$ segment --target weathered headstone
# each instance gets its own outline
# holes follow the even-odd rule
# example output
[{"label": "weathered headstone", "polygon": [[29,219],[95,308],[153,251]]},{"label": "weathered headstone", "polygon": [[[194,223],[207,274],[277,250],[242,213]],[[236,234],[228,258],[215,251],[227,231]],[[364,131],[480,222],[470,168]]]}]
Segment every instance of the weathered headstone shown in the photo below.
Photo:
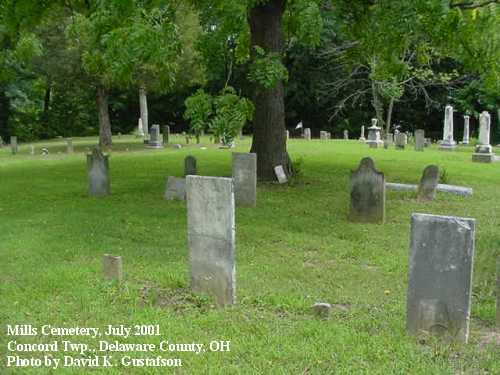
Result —
[{"label": "weathered headstone", "polygon": [[184,161],[184,176],[191,175],[197,175],[197,161],[195,157],[190,155],[186,157]]},{"label": "weathered headstone", "polygon": [[48,148],[45,148],[45,147],[41,149],[41,153],[44,157],[45,156],[49,154],[49,152]]},{"label": "weathered headstone", "polygon": [[122,281],[123,276],[122,257],[120,256],[114,256],[106,253],[103,257],[103,268],[104,278],[108,280],[115,280],[119,282]]},{"label": "weathered headstone", "polygon": [[311,132],[310,128],[304,128],[304,139],[307,140],[311,140]]},{"label": "weathered headstone", "polygon": [[144,131],[142,120],[140,117],[138,120],[138,127],[137,132],[138,136],[143,137],[144,137],[145,134]]},{"label": "weathered headstone", "polygon": [[472,156],[472,162],[491,162],[494,160],[494,156],[492,147],[490,144],[490,131],[491,121],[490,114],[484,110],[480,115],[479,123],[480,122],[478,143],[475,148],[475,151]]},{"label": "weathered headstone", "polygon": [[444,150],[453,150],[457,147],[453,137],[454,130],[453,119],[453,106],[447,105],[445,109],[445,116],[443,130],[443,139],[439,149]]},{"label": "weathered headstone", "polygon": [[366,141],[365,134],[365,129],[364,125],[362,126],[361,127],[361,132],[360,136],[359,141],[363,143]]},{"label": "weathered headstone", "polygon": [[380,132],[381,128],[377,126],[377,124],[378,120],[374,118],[373,120],[372,118],[372,125],[368,130],[368,139],[366,142],[369,146],[371,148],[377,148],[383,145],[383,141],[381,139]]},{"label": "weathered headstone", "polygon": [[463,139],[462,144],[469,144],[470,126],[470,116],[466,115],[464,115],[464,124]]},{"label": "weathered headstone", "polygon": [[73,143],[72,138],[69,138],[66,140],[67,144],[67,152],[68,154],[72,154],[74,151]]},{"label": "weathered headstone", "polygon": [[351,171],[350,192],[350,209],[349,220],[357,222],[378,222],[383,223],[385,219],[385,181],[384,174],[376,170],[373,160],[367,157],[361,160],[359,167],[356,171]]},{"label": "weathered headstone", "polygon": [[290,135],[289,130],[286,130],[285,132],[286,140],[288,141],[290,137]]},{"label": "weathered headstone", "polygon": [[181,178],[177,177],[169,176],[167,180],[167,184],[165,194],[164,196],[166,200],[176,200],[185,201],[186,197],[186,182],[185,178]]},{"label": "weathered headstone", "polygon": [[13,155],[17,154],[18,150],[18,145],[17,136],[11,136],[10,138],[10,142],[11,152]]},{"label": "weathered headstone", "polygon": [[384,140],[384,148],[387,149],[393,144],[394,144],[394,137],[392,133],[387,133]]},{"label": "weathered headstone", "polygon": [[257,197],[257,154],[253,153],[232,153],[232,173],[234,184],[234,188],[235,202],[237,206],[255,206]]},{"label": "weathered headstone", "polygon": [[147,148],[154,148],[156,149],[163,148],[163,141],[161,137],[160,129],[159,125],[156,124],[151,126],[150,131],[150,135],[148,144]]},{"label": "weathered headstone", "polygon": [[401,149],[401,150],[405,149],[405,145],[407,144],[407,136],[405,133],[401,133],[401,132],[395,135],[395,143],[396,149]]},{"label": "weathered headstone", "polygon": [[279,183],[281,184],[289,182],[286,174],[282,165],[279,165],[274,167],[275,174]]},{"label": "weathered headstone", "polygon": [[320,131],[320,140],[328,140],[328,132],[326,131]]},{"label": "weathered headstone", "polygon": [[424,170],[419,184],[418,189],[417,195],[419,199],[424,200],[432,200],[436,197],[436,192],[439,181],[439,168],[434,165],[428,165]]},{"label": "weathered headstone", "polygon": [[30,145],[30,153],[31,155],[35,155],[36,151],[35,153],[35,147],[34,145]]},{"label": "weathered headstone", "polygon": [[344,140],[348,140],[349,138],[349,134],[348,130],[344,130],[343,133]]},{"label": "weathered headstone", "polygon": [[411,235],[407,303],[407,328],[410,334],[417,335],[423,333],[444,336],[466,343],[468,339],[471,302],[472,272],[474,251],[475,219],[423,214],[412,214],[411,221]]},{"label": "weathered headstone", "polygon": [[315,303],[312,307],[313,313],[317,316],[323,318],[327,318],[330,316],[332,309],[332,305],[328,303],[322,302],[317,302],[319,303]]},{"label": "weathered headstone", "polygon": [[186,176],[188,240],[191,275],[191,287],[194,292],[208,293],[214,297],[218,305],[222,306],[236,303],[235,282],[236,275],[235,266],[235,210],[233,184],[233,180],[229,178],[194,176]]},{"label": "weathered headstone", "polygon": [[419,129],[415,130],[415,150],[418,151],[424,151],[425,143],[425,131],[422,129]]},{"label": "weathered headstone", "polygon": [[163,129],[163,142],[164,144],[168,144],[169,143],[170,131],[170,126],[168,125],[164,125],[162,131]]},{"label": "weathered headstone", "polygon": [[98,197],[105,196],[110,194],[109,162],[109,155],[104,155],[101,151],[99,147],[95,147],[91,153],[87,154],[87,165],[89,184],[89,195],[91,196]]}]

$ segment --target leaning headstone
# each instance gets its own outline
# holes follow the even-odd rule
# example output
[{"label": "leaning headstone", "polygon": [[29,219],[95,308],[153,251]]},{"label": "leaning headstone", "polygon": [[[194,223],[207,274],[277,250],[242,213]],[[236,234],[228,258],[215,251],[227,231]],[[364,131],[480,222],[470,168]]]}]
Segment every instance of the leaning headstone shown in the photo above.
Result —
[{"label": "leaning headstone", "polygon": [[235,202],[237,206],[256,206],[257,190],[257,154],[253,153],[232,153],[232,173],[234,184],[234,190]]},{"label": "leaning headstone", "polygon": [[170,126],[168,125],[164,125],[162,129],[163,131],[163,142],[164,144],[168,144],[169,143],[170,131]]},{"label": "leaning headstone", "polygon": [[161,139],[160,126],[156,124],[151,126],[150,130],[150,134],[149,141],[147,147],[149,148],[153,148],[158,149],[163,148],[163,140]]},{"label": "leaning headstone", "polygon": [[475,219],[423,214],[412,214],[411,221],[411,235],[407,300],[407,329],[412,335],[427,334],[443,336],[466,343],[468,339],[471,301],[472,273],[474,251]]},{"label": "leaning headstone", "polygon": [[415,130],[415,150],[418,151],[424,151],[425,143],[425,131],[422,129],[419,129]]},{"label": "leaning headstone", "polygon": [[445,109],[445,116],[443,130],[443,139],[441,144],[439,148],[442,150],[453,150],[457,147],[453,137],[454,130],[453,119],[453,106],[447,105]]},{"label": "leaning headstone", "polygon": [[364,125],[362,126],[361,127],[361,132],[360,136],[359,141],[363,143],[366,141],[365,134],[365,129]]},{"label": "leaning headstone", "polygon": [[289,182],[286,174],[282,165],[279,165],[274,167],[275,174],[279,183],[281,184]]},{"label": "leaning headstone", "polygon": [[469,144],[470,126],[470,116],[466,115],[464,115],[464,124],[463,139],[462,144]]},{"label": "leaning headstone", "polygon": [[122,281],[123,276],[122,257],[120,256],[114,256],[106,253],[103,257],[103,268],[104,278],[108,280],[115,280],[119,282]]},{"label": "leaning headstone", "polygon": [[109,163],[109,155],[104,155],[101,151],[99,147],[95,147],[91,153],[87,154],[87,165],[89,184],[89,195],[91,196],[98,197],[105,196],[110,194]]},{"label": "leaning headstone", "polygon": [[311,140],[311,132],[310,128],[305,128],[304,131],[304,139],[307,140]]},{"label": "leaning headstone", "polygon": [[74,150],[72,138],[69,138],[66,140],[67,144],[67,153],[70,154],[74,152]]},{"label": "leaning headstone", "polygon": [[194,292],[208,293],[213,296],[219,306],[230,305],[236,303],[235,282],[236,275],[235,266],[235,210],[233,184],[233,180],[228,178],[197,176],[186,176],[188,241],[191,276],[191,287]]},{"label": "leaning headstone", "polygon": [[349,138],[349,134],[348,130],[344,130],[343,133],[344,140],[348,140]]},{"label": "leaning headstone", "polygon": [[432,165],[428,165],[424,170],[418,188],[417,197],[422,200],[432,200],[436,197],[436,192],[439,181],[439,170],[438,166]]},{"label": "leaning headstone", "polygon": [[472,156],[472,162],[491,162],[495,159],[494,156],[492,147],[490,144],[490,132],[491,120],[490,115],[487,111],[483,111],[480,115],[479,123],[480,122],[478,143],[475,148],[475,151]]},{"label": "leaning headstone", "polygon": [[401,149],[401,150],[405,149],[405,145],[407,144],[407,136],[405,133],[401,133],[401,132],[395,135],[395,143],[396,149]]},{"label": "leaning headstone", "polygon": [[359,167],[356,171],[351,171],[350,192],[351,201],[349,219],[356,222],[378,222],[383,223],[385,218],[385,181],[384,174],[376,170],[373,160],[367,157],[361,160]]},{"label": "leaning headstone", "polygon": [[186,197],[186,182],[185,178],[181,178],[177,177],[169,176],[167,180],[167,184],[165,194],[164,196],[166,200],[176,200],[185,201]]},{"label": "leaning headstone", "polygon": [[13,155],[17,154],[18,150],[18,145],[17,136],[11,136],[10,138],[10,142],[11,152]]},{"label": "leaning headstone", "polygon": [[185,158],[184,163],[184,176],[191,175],[197,175],[197,161],[195,157],[190,155]]}]

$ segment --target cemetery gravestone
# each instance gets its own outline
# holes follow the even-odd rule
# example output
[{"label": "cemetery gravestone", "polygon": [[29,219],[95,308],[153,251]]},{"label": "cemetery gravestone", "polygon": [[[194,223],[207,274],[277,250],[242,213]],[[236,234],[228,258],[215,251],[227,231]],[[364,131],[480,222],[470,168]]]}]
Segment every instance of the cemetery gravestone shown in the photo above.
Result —
[{"label": "cemetery gravestone", "polygon": [[36,151],[35,153],[35,149],[34,145],[30,145],[30,153],[31,155],[35,155]]},{"label": "cemetery gravestone", "polygon": [[462,144],[469,144],[470,126],[470,116],[466,115],[464,115],[464,124],[463,139]]},{"label": "cemetery gravestone", "polygon": [[344,140],[348,140],[349,138],[349,134],[348,130],[344,130],[343,134]]},{"label": "cemetery gravestone", "polygon": [[383,223],[385,219],[385,181],[384,174],[376,170],[373,160],[367,157],[361,160],[359,167],[356,171],[351,172],[350,193],[351,198],[349,220],[356,222],[376,222]]},{"label": "cemetery gravestone", "polygon": [[166,125],[164,125],[163,128],[163,142],[164,144],[168,144],[169,143],[170,131],[170,126]]},{"label": "cemetery gravestone", "polygon": [[365,129],[364,125],[362,126],[361,127],[361,132],[360,136],[359,141],[363,143],[366,141],[365,134]]},{"label": "cemetery gravestone", "polygon": [[71,138],[69,138],[65,141],[67,141],[67,152],[68,154],[72,154],[74,151],[73,143]]},{"label": "cemetery gravestone", "polygon": [[197,176],[186,176],[188,227],[188,239],[191,276],[191,287],[194,292],[208,293],[214,297],[218,305],[222,306],[236,303],[235,291],[235,214],[233,180],[228,178]]},{"label": "cemetery gravestone", "polygon": [[95,147],[92,151],[92,153],[87,154],[87,165],[89,184],[89,196],[100,197],[105,196],[110,194],[109,164],[109,155],[104,155],[101,151],[99,147]]},{"label": "cemetery gravestone", "polygon": [[197,161],[195,157],[190,155],[185,158],[184,163],[184,176],[191,175],[197,175]]},{"label": "cemetery gravestone", "polygon": [[285,131],[286,140],[289,140],[290,136],[290,134],[288,130]]},{"label": "cemetery gravestone", "polygon": [[235,202],[237,206],[255,206],[257,197],[257,154],[253,153],[232,153],[232,173],[234,184],[234,190]]},{"label": "cemetery gravestone", "polygon": [[304,139],[307,140],[311,140],[311,132],[310,128],[305,128],[304,131]]},{"label": "cemetery gravestone", "polygon": [[381,128],[377,126],[378,119],[372,119],[372,125],[368,130],[368,139],[366,142],[369,146],[371,148],[376,148],[380,147],[383,143],[380,136],[380,132]]},{"label": "cemetery gravestone", "polygon": [[385,138],[384,141],[384,148],[387,149],[394,143],[394,137],[392,133],[387,133]]},{"label": "cemetery gravestone", "polygon": [[167,180],[167,184],[164,198],[167,200],[176,200],[185,201],[186,197],[186,182],[185,178],[181,178],[169,176]]},{"label": "cemetery gravestone", "polygon": [[144,137],[145,133],[144,135],[144,130],[142,120],[140,117],[138,120],[138,128],[137,133],[139,137]]},{"label": "cemetery gravestone", "polygon": [[103,262],[104,278],[108,280],[115,280],[119,282],[122,281],[123,275],[122,260],[122,256],[116,256],[105,254],[103,257]]},{"label": "cemetery gravestone", "polygon": [[150,131],[150,135],[148,144],[147,148],[153,148],[158,149],[163,148],[163,141],[161,138],[160,129],[159,125],[156,124],[151,126]]},{"label": "cemetery gravestone", "polygon": [[275,174],[279,183],[281,184],[289,182],[286,174],[284,170],[282,165],[279,165],[274,167]]},{"label": "cemetery gravestone", "polygon": [[424,151],[425,143],[425,131],[422,129],[417,129],[415,132],[415,150],[418,151]]},{"label": "cemetery gravestone", "polygon": [[324,131],[320,131],[320,140],[328,140],[328,132]]},{"label": "cemetery gravestone", "polygon": [[478,143],[475,148],[475,151],[472,156],[472,162],[491,162],[494,160],[494,156],[492,147],[490,144],[490,131],[491,121],[490,114],[484,110],[480,115],[479,123],[480,122]]},{"label": "cemetery gravestone", "polygon": [[417,335],[422,332],[450,337],[458,341],[466,343],[468,339],[471,301],[472,273],[474,251],[475,219],[423,214],[412,214],[411,221],[411,235],[407,303],[407,328],[410,334]]},{"label": "cemetery gravestone", "polygon": [[13,155],[17,154],[18,150],[18,147],[17,136],[11,136],[10,139],[11,152]]},{"label": "cemetery gravestone", "polygon": [[456,147],[456,143],[453,138],[454,127],[453,122],[453,106],[447,105],[445,109],[445,116],[443,130],[443,139],[439,149],[444,150],[454,150]]},{"label": "cemetery gravestone", "polygon": [[428,165],[424,170],[418,187],[417,198],[423,200],[433,200],[436,195],[436,191],[439,181],[439,168],[434,165]]},{"label": "cemetery gravestone", "polygon": [[407,143],[407,135],[404,133],[399,133],[395,135],[395,145],[397,149],[399,149],[404,150]]}]

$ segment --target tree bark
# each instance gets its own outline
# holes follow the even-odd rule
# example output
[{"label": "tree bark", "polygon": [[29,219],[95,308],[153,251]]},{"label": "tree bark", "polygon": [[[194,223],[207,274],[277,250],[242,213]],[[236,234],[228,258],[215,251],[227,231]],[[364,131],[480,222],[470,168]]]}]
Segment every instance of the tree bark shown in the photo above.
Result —
[{"label": "tree bark", "polygon": [[49,114],[52,92],[52,81],[48,78],[46,85],[44,98],[43,113],[42,111],[41,121],[43,128],[42,133],[42,137],[46,137],[49,136]]},{"label": "tree bark", "polygon": [[[274,167],[281,164],[288,175],[293,173],[286,148],[284,94],[284,86],[282,80],[270,89],[266,89],[257,85],[254,94],[255,113],[253,123],[253,137],[251,151],[257,153],[257,174],[259,180],[268,181],[276,180]],[[286,0],[270,0],[261,5],[255,6],[251,9],[249,19],[251,34],[251,47],[259,46],[267,52],[272,52],[281,54],[283,47],[282,19],[286,4]]]},{"label": "tree bark", "polygon": [[111,125],[109,116],[108,95],[107,91],[104,87],[100,86],[97,89],[97,93],[96,100],[98,109],[99,117],[99,143],[101,147],[108,147],[112,145],[112,140]]},{"label": "tree bark", "polygon": [[[376,82],[372,81],[372,105],[375,111],[377,120],[378,120],[378,126],[384,128],[385,128],[384,123],[384,111],[382,102],[378,91],[377,84]],[[386,133],[388,133],[390,129],[386,129]]]},{"label": "tree bark", "polygon": [[394,102],[395,102],[394,98],[391,98],[388,108],[387,113],[386,123],[385,130],[385,134],[389,134],[391,125],[392,121],[392,115],[394,106]]},{"label": "tree bark", "polygon": [[148,122],[148,114],[147,93],[146,87],[145,85],[141,85],[139,89],[139,98],[140,110],[140,114],[142,121],[145,138],[148,138],[149,133]]}]

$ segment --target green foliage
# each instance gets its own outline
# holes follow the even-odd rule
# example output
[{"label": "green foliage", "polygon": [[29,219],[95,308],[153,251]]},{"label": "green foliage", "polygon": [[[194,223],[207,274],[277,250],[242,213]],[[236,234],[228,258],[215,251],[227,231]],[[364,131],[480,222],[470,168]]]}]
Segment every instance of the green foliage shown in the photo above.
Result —
[{"label": "green foliage", "polygon": [[255,56],[251,65],[248,76],[249,80],[267,89],[274,87],[279,81],[288,81],[288,71],[281,61],[280,55],[276,53],[266,53],[260,46],[255,46]]},{"label": "green foliage", "polygon": [[184,113],[184,119],[189,120],[190,122],[190,128],[193,133],[197,136],[201,135],[208,125],[208,120],[212,113],[213,100],[211,96],[202,89],[198,89],[196,93],[185,100],[185,105],[186,109]]}]

